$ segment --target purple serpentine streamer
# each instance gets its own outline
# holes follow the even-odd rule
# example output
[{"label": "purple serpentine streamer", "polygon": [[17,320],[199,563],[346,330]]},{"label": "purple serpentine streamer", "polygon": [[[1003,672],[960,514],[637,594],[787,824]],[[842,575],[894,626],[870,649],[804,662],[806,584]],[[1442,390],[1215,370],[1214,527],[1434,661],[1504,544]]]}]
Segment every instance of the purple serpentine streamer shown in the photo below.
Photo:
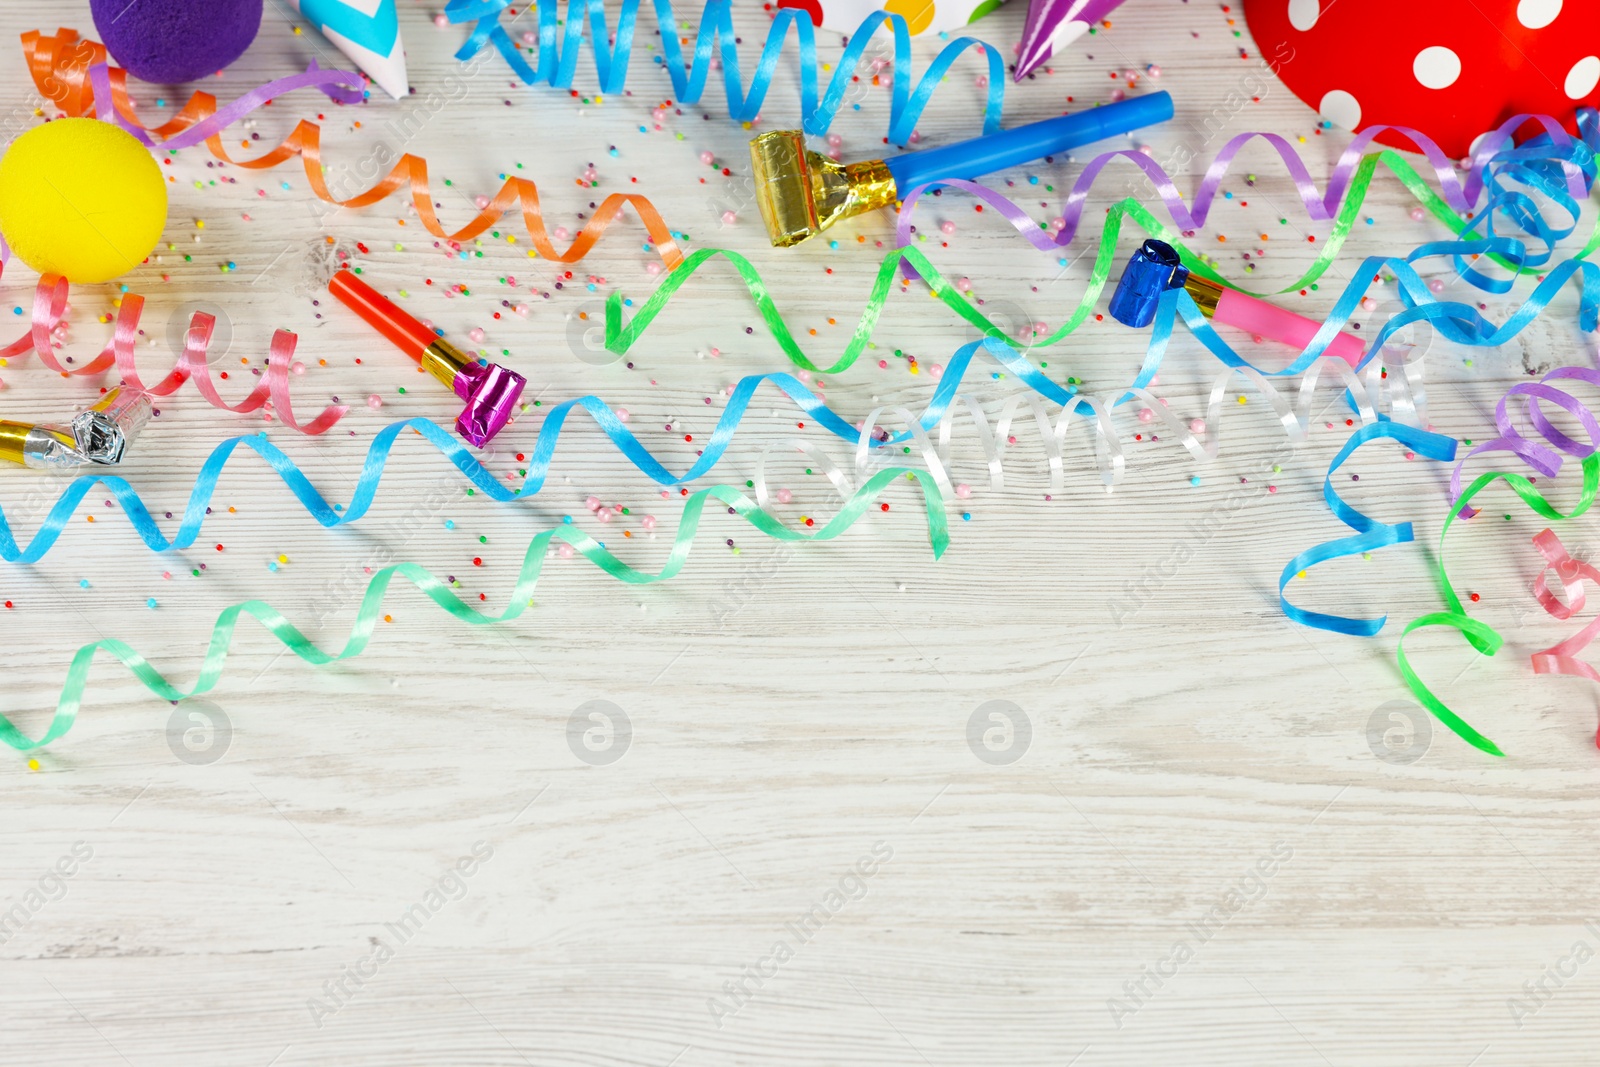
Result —
[{"label": "purple serpentine streamer", "polygon": [[[1544,477],[1556,477],[1564,463],[1562,453],[1582,460],[1592,454],[1600,443],[1600,422],[1588,407],[1570,394],[1546,383],[1553,381],[1580,381],[1600,388],[1600,371],[1576,366],[1553,369],[1537,382],[1518,383],[1507,390],[1497,403],[1494,416],[1497,436],[1474,447],[1457,462],[1450,479],[1450,497],[1453,502],[1461,497],[1463,469],[1466,462],[1479,454],[1495,451],[1511,452]],[[1564,409],[1575,418],[1591,439],[1587,444],[1573,440],[1551,423],[1540,408],[1540,401],[1549,401]],[[1511,419],[1507,402],[1518,396],[1527,397],[1526,415],[1534,428],[1554,449],[1522,436]],[[1456,514],[1463,518],[1472,518],[1479,510],[1463,504]]]},{"label": "purple serpentine streamer", "polygon": [[[1394,131],[1411,139],[1433,167],[1446,202],[1460,213],[1474,210],[1484,191],[1490,161],[1550,160],[1549,147],[1502,153],[1515,131],[1529,121],[1539,123],[1552,144],[1573,156],[1560,159],[1569,196],[1576,202],[1588,196],[1582,164],[1593,159],[1582,139],[1572,137],[1551,115],[1518,114],[1485,135],[1470,160],[1465,184],[1457,175],[1454,162],[1428,136],[1410,127],[1374,126],[1360,132],[1340,155],[1321,194],[1305,165],[1287,139],[1269,132],[1245,132],[1230,139],[1212,160],[1194,195],[1193,209],[1186,205],[1172,177],[1152,157],[1136,150],[1119,150],[1098,155],[1085,166],[1063,203],[1058,231],[1053,237],[1041,230],[1038,223],[1004,195],[979,183],[963,180],[940,181],[917,187],[904,195],[897,222],[897,246],[904,247],[912,242],[912,221],[916,205],[926,191],[943,186],[967,191],[999,211],[1036,249],[1053,253],[1071,242],[1078,231],[1091,187],[1103,169],[1116,159],[1129,159],[1150,179],[1173,221],[1183,232],[1203,229],[1222,182],[1236,156],[1251,141],[1260,137],[1278,153],[1311,220],[1332,221],[1368,146],[1383,132]],[[907,278],[916,277],[913,267],[902,265]]]},{"label": "purple serpentine streamer", "polygon": [[320,68],[314,59],[305,72],[275,80],[252,90],[170,138],[158,143],[150,137],[147,130],[115,108],[109,68],[105,63],[95,64],[89,71],[97,115],[103,118],[114,116],[117,124],[146,146],[174,150],[200,144],[251,112],[264,106],[277,96],[302,88],[316,87],[337,104],[359,104],[366,96],[361,76],[353,72]]}]

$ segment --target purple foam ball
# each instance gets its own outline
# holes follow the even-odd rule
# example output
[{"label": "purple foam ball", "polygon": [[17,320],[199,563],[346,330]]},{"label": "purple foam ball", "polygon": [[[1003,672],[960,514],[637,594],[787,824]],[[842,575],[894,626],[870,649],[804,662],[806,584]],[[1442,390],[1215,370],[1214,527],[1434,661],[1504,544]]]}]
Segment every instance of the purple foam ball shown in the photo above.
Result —
[{"label": "purple foam ball", "polygon": [[177,83],[193,81],[223,69],[241,56],[258,34],[265,0],[106,0],[90,0],[91,12],[98,33],[112,57],[138,79],[155,83]]}]

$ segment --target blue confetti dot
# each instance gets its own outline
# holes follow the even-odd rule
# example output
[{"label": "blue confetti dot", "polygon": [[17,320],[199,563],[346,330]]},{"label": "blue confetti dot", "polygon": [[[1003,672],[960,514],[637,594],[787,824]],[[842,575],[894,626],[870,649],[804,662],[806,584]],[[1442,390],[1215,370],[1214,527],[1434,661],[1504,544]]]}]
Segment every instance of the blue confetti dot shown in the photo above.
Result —
[{"label": "blue confetti dot", "polygon": [[562,519],[563,524],[567,525],[571,525],[573,521],[572,516],[568,515],[564,515]]},{"label": "blue confetti dot", "polygon": [[1038,185],[1038,180],[1037,176],[1029,176],[1028,181],[1030,185]]},{"label": "blue confetti dot", "polygon": [[1193,486],[1199,486],[1201,483],[1201,479],[1199,475],[1195,475],[1190,477],[1190,484]]},{"label": "blue confetti dot", "polygon": [[153,609],[157,608],[157,600],[153,597],[147,599],[146,603],[148,608]]},{"label": "blue confetti dot", "polygon": [[445,529],[454,529],[455,525],[453,520],[446,519],[444,523]]},{"label": "blue confetti dot", "polygon": [[961,516],[964,521],[970,521],[971,517],[971,512],[963,512]]},{"label": "blue confetti dot", "polygon": [[90,582],[86,579],[81,579],[79,583],[80,587],[85,589],[89,588]]}]

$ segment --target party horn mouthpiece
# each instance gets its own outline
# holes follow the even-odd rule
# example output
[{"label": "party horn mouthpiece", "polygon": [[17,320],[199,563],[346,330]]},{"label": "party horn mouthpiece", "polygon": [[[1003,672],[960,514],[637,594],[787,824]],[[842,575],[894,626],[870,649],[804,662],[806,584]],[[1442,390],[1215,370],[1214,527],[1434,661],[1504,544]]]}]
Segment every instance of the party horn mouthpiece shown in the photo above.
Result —
[{"label": "party horn mouthpiece", "polygon": [[801,131],[774,131],[756,137],[750,146],[757,202],[774,247],[789,247],[810,239],[840,220],[892,204],[913,188],[950,179],[968,179],[1030,162],[1169,119],[1174,114],[1171,95],[1159,92],[1062,116],[942,147],[850,164],[838,164],[805,147]]},{"label": "party horn mouthpiece", "polygon": [[455,393],[467,405],[456,421],[456,431],[473,446],[482,448],[510,421],[526,382],[524,377],[498,364],[488,363],[465,354],[346,269],[339,269],[328,282],[333,295]]},{"label": "party horn mouthpiece", "polygon": [[[1153,323],[1162,292],[1179,288],[1186,289],[1205,318],[1249,332],[1257,337],[1278,341],[1305,351],[1323,324],[1190,273],[1171,244],[1149,238],[1134,252],[1111,298],[1108,310],[1115,320],[1138,329]],[[1323,352],[1356,367],[1360,365],[1366,346],[1352,334],[1337,332]]]},{"label": "party horn mouthpiece", "polygon": [[121,462],[127,446],[146,425],[152,415],[152,402],[147,392],[129,389],[119,384],[92,406],[72,419],[71,428],[78,449],[89,462],[100,465],[115,465]]},{"label": "party horn mouthpiece", "polygon": [[805,148],[802,131],[774,131],[757,136],[750,145],[757,202],[773,247],[792,247],[818,234],[840,220],[896,202],[896,186],[885,162],[877,160],[846,165],[838,163]]},{"label": "party horn mouthpiece", "polygon": [[128,446],[149,420],[152,410],[148,393],[118,385],[87,410],[76,415],[68,425],[34,424],[0,420],[0,459],[36,469],[68,469],[92,465],[112,466],[121,462]]},{"label": "party horn mouthpiece", "polygon": [[1137,329],[1153,324],[1161,294],[1170,289],[1182,288],[1189,275],[1175,249],[1164,242],[1148,238],[1132,255],[1111,297],[1108,312],[1120,323]]}]

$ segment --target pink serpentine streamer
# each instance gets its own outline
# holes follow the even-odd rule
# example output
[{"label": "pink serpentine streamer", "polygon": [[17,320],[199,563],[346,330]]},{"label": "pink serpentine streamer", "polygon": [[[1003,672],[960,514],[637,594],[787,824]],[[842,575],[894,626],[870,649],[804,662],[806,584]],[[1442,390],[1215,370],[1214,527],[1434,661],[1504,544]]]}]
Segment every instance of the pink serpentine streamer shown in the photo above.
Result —
[{"label": "pink serpentine streamer", "polygon": [[[1574,560],[1555,533],[1547,528],[1533,538],[1534,543],[1546,560],[1546,565],[1534,582],[1535,595],[1548,614],[1559,620],[1569,620],[1584,608],[1586,599],[1584,584],[1587,580],[1600,586],[1600,572],[1590,564]],[[1534,673],[1583,677],[1600,684],[1600,673],[1591,665],[1575,657],[1600,634],[1600,617],[1596,617],[1575,634],[1551,647],[1532,654],[1531,660]],[[1564,588],[1566,604],[1548,588],[1546,575],[1553,568]],[[1596,745],[1600,748],[1600,730],[1596,731]]]},{"label": "pink serpentine streamer", "polygon": [[[1080,225],[1088,194],[1099,173],[1115,159],[1128,158],[1148,176],[1176,225],[1185,232],[1202,229],[1228,169],[1240,150],[1253,139],[1261,138],[1275,149],[1294,183],[1309,216],[1315,221],[1332,221],[1364,153],[1376,136],[1391,130],[1410,138],[1435,170],[1444,199],[1460,213],[1474,210],[1484,190],[1485,167],[1511,141],[1513,132],[1530,120],[1539,123],[1557,146],[1570,147],[1575,141],[1551,116],[1522,114],[1510,118],[1485,136],[1473,156],[1465,184],[1458,178],[1454,162],[1426,135],[1409,127],[1377,126],[1365,129],[1350,142],[1333,168],[1325,192],[1320,193],[1309,172],[1287,138],[1268,132],[1246,132],[1231,138],[1214,157],[1194,195],[1194,209],[1187,207],[1172,177],[1150,156],[1131,149],[1105,153],[1088,162],[1064,202],[1060,217],[1064,224],[1054,236],[1047,235],[1027,213],[1004,195],[978,183],[962,180],[940,181],[911,190],[903,200],[897,221],[897,245],[910,244],[913,209],[926,190],[936,185],[957,188],[974,195],[1002,214],[1026,240],[1042,251],[1056,251],[1072,241]],[[1579,202],[1587,196],[1581,169],[1569,160],[1561,160],[1570,195]],[[915,277],[914,267],[903,266],[907,277]]]},{"label": "pink serpentine streamer", "polygon": [[35,293],[30,330],[0,351],[0,358],[11,358],[36,353],[45,366],[65,376],[97,375],[114,367],[125,384],[158,397],[170,395],[190,379],[205,399],[214,406],[240,415],[267,408],[278,421],[294,430],[311,435],[320,434],[338,422],[349,409],[344,405],[330,405],[304,426],[294,416],[289,391],[288,376],[297,342],[297,335],[280,329],[274,332],[265,369],[257,386],[239,404],[229,405],[218,392],[205,356],[215,325],[214,317],[197,311],[191,319],[184,350],[173,370],[155,385],[144,385],[136,366],[135,351],[144,298],[136,294],[124,294],[116,319],[113,335],[99,354],[85,366],[69,369],[56,359],[51,335],[64,320],[70,286],[64,277],[47,274],[40,278]]}]

